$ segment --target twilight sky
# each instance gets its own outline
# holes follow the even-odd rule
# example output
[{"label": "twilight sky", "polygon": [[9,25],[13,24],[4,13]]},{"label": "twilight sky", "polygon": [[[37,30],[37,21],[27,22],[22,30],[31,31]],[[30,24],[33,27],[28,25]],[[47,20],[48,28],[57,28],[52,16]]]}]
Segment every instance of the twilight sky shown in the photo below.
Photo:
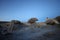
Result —
[{"label": "twilight sky", "polygon": [[4,20],[9,21],[15,19],[15,20],[26,21],[31,18],[34,17],[38,18],[40,22],[41,21],[42,22],[43,20],[44,22],[46,17],[53,18],[60,15],[60,0],[0,0],[0,20]]}]

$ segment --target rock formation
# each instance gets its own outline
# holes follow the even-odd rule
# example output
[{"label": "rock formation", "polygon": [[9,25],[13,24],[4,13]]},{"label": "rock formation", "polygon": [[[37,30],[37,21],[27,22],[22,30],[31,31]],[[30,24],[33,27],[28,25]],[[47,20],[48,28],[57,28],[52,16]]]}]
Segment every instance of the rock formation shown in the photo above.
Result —
[{"label": "rock formation", "polygon": [[60,16],[57,16],[55,19],[60,23]]},{"label": "rock formation", "polygon": [[35,22],[39,20],[36,18],[32,18],[28,20],[28,23],[32,24],[35,23],[37,23]]},{"label": "rock formation", "polygon": [[57,20],[48,18],[46,21],[46,24],[52,25],[59,24],[59,22]]},{"label": "rock formation", "polygon": [[19,24],[22,25],[23,23],[17,20],[11,20],[11,23],[15,24]]}]

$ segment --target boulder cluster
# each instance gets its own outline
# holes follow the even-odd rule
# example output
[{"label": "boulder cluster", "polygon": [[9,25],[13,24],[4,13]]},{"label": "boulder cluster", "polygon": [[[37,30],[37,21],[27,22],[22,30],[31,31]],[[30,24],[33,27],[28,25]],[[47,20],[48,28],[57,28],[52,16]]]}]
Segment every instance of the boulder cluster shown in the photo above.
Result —
[{"label": "boulder cluster", "polygon": [[29,19],[27,23],[24,23],[18,20],[12,20],[8,22],[4,22],[0,21],[0,29],[0,33],[3,33],[1,31],[5,30],[4,31],[6,34],[6,30],[8,32],[13,32],[11,31],[15,30],[19,28],[22,28],[24,26],[28,26],[32,25],[39,26],[40,28],[40,26],[53,25],[60,24],[60,16],[58,16],[56,17],[52,19],[51,19],[47,17],[45,22],[41,22],[37,23],[38,22],[35,22],[39,20],[37,18],[33,18]]}]

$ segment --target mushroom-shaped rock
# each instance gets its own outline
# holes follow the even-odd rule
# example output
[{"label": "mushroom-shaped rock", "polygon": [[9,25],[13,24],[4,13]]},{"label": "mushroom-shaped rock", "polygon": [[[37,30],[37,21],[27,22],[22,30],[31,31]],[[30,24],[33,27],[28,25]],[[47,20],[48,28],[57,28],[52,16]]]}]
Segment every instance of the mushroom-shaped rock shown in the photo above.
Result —
[{"label": "mushroom-shaped rock", "polygon": [[39,20],[36,18],[32,18],[28,20],[28,23],[32,24],[36,22],[37,21]]},{"label": "mushroom-shaped rock", "polygon": [[23,23],[17,20],[11,20],[11,23],[16,24],[23,24]]},{"label": "mushroom-shaped rock", "polygon": [[59,22],[57,20],[53,19],[47,19],[46,22],[46,24],[52,25],[59,24]]},{"label": "mushroom-shaped rock", "polygon": [[23,23],[17,20],[11,20],[10,23],[8,30],[8,32],[11,32],[18,29],[19,27],[19,29],[22,28]]},{"label": "mushroom-shaped rock", "polygon": [[57,16],[55,19],[60,23],[60,16]]}]

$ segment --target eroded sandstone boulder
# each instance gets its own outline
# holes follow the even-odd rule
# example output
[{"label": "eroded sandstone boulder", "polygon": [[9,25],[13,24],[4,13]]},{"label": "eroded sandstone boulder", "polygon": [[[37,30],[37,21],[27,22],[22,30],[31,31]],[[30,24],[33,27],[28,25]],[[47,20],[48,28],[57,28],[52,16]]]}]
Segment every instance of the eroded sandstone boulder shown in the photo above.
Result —
[{"label": "eroded sandstone boulder", "polygon": [[60,16],[57,16],[55,19],[60,23]]},{"label": "eroded sandstone boulder", "polygon": [[52,25],[59,24],[59,22],[55,19],[47,19],[46,22],[46,24]]},{"label": "eroded sandstone boulder", "polygon": [[36,18],[32,18],[28,20],[28,23],[32,24],[35,23],[37,23],[35,22],[39,20]]}]

